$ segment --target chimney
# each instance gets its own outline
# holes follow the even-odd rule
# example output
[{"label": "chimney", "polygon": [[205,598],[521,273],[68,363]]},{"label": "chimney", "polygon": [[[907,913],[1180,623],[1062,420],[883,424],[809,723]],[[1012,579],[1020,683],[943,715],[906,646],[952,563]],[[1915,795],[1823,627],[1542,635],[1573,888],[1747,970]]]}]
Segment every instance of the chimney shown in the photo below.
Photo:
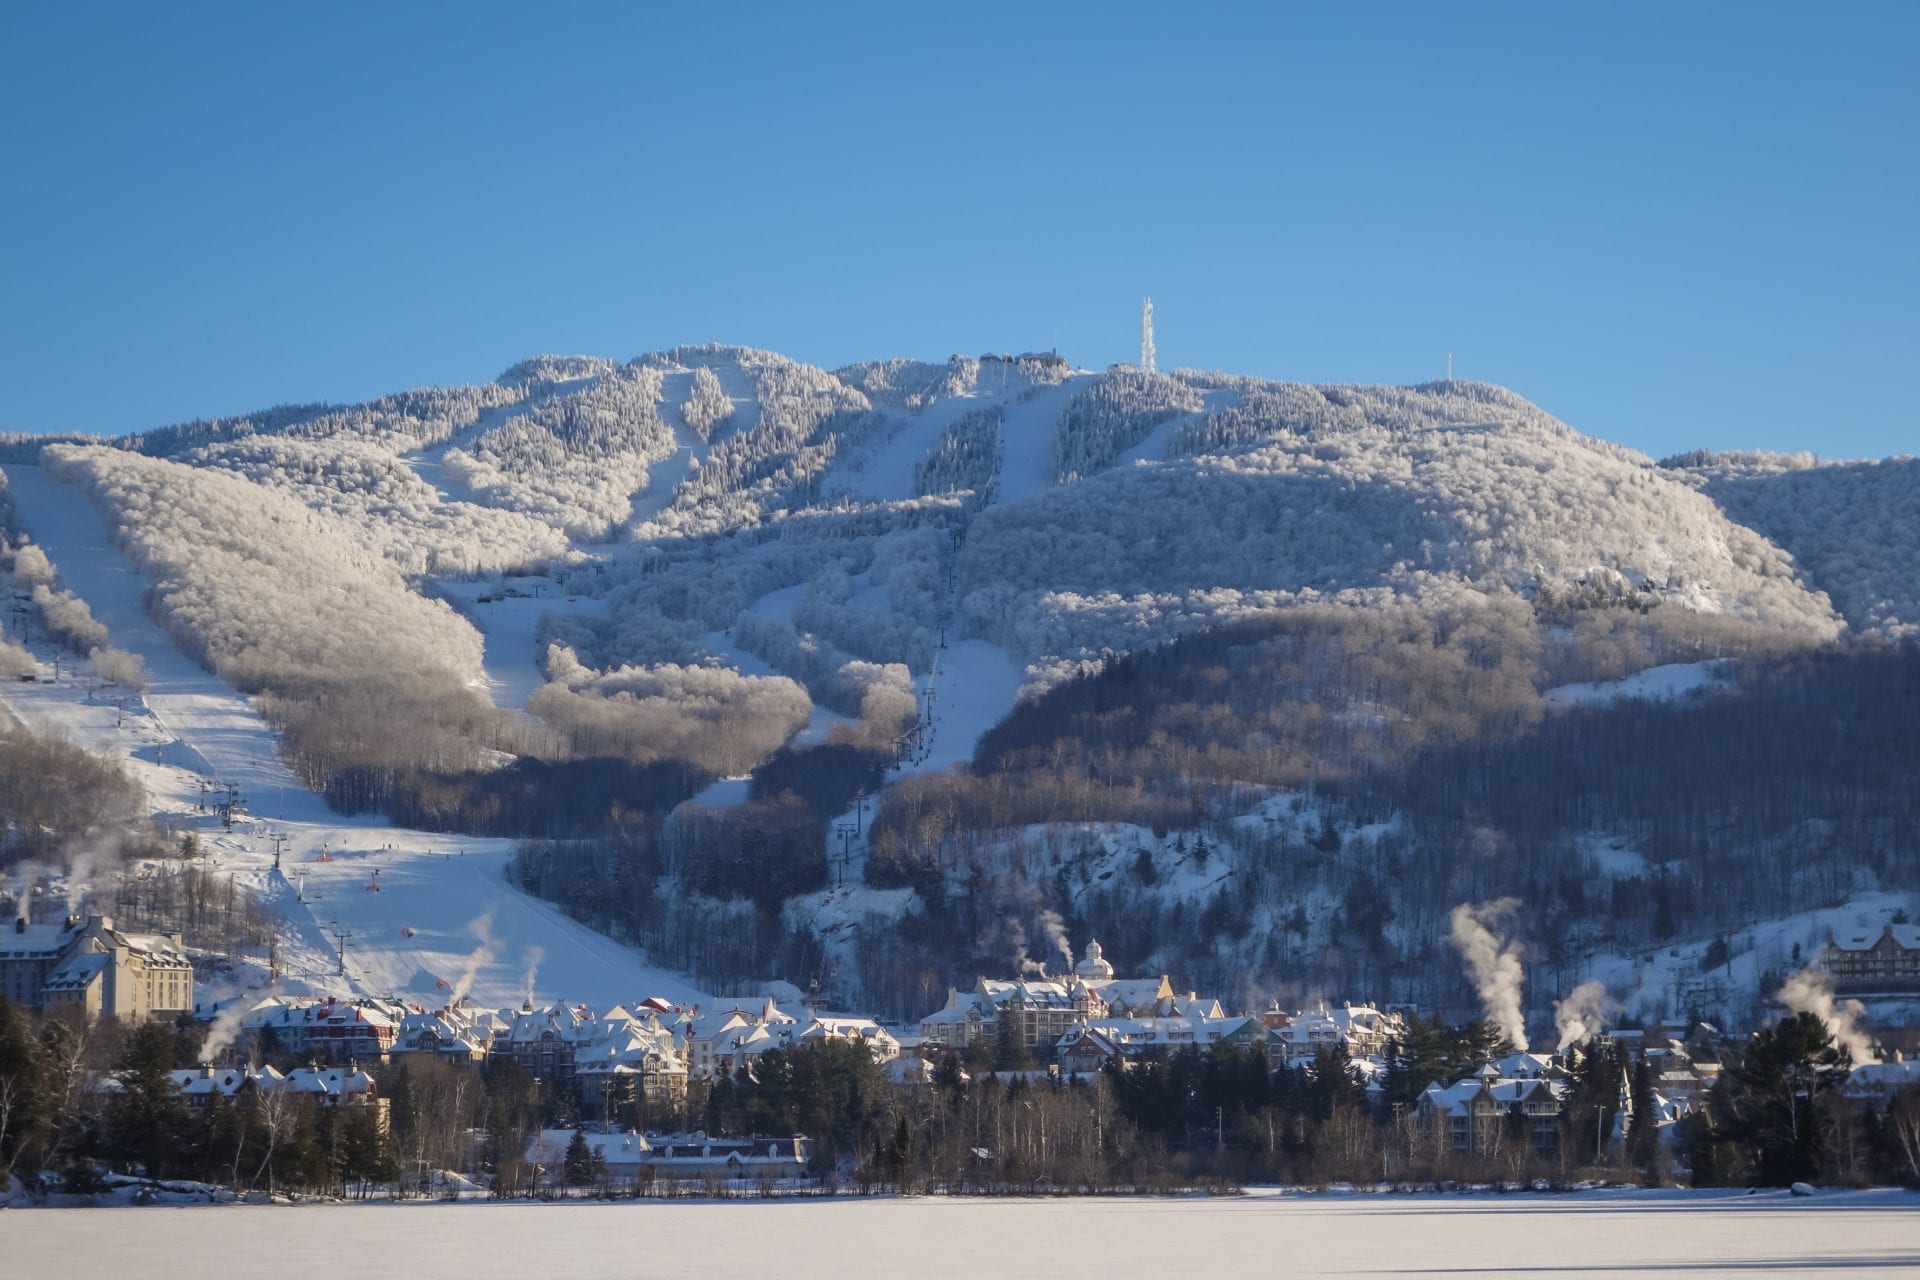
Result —
[{"label": "chimney", "polygon": [[16,934],[24,934],[27,927],[27,921],[24,915],[16,917],[14,924]]}]

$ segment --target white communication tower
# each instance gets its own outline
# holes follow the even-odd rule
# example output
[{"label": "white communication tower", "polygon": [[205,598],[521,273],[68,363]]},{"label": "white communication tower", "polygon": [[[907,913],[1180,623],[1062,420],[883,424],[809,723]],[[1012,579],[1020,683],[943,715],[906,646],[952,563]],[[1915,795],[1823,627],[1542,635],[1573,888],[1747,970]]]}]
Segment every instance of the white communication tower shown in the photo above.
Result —
[{"label": "white communication tower", "polygon": [[1150,297],[1143,300],[1141,327],[1141,342],[1140,367],[1143,372],[1150,373],[1156,372],[1155,361],[1155,348],[1153,334],[1153,307]]}]

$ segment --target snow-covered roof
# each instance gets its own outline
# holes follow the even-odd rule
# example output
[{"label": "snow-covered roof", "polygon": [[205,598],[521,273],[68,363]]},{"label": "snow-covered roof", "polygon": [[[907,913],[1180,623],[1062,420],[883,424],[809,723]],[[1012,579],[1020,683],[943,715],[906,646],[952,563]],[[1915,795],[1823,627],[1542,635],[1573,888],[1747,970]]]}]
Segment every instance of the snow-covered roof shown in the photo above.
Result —
[{"label": "snow-covered roof", "polygon": [[922,1026],[945,1024],[960,1024],[990,1020],[994,1017],[994,1011],[990,1002],[977,992],[965,992],[953,991],[944,1007],[922,1019]]},{"label": "snow-covered roof", "polygon": [[257,1069],[239,1068],[213,1069],[208,1068],[175,1070],[168,1073],[176,1088],[187,1098],[204,1098],[216,1093],[231,1097],[248,1084],[263,1092],[285,1091],[338,1102],[341,1098],[373,1095],[378,1091],[373,1077],[364,1070],[333,1067],[302,1067],[284,1074],[267,1065]]},{"label": "snow-covered roof", "polygon": [[79,932],[79,928],[62,922],[58,924],[28,924],[21,929],[12,925],[0,926],[0,959],[51,959],[57,956]]},{"label": "snow-covered roof", "polygon": [[1012,1000],[1048,1007],[1073,1007],[1083,989],[1075,978],[1063,981],[1043,980],[1005,980],[981,978],[980,991],[996,1005]]},{"label": "snow-covered roof", "polygon": [[1161,1048],[1171,1049],[1192,1045],[1204,1046],[1217,1043],[1254,1021],[1244,1016],[1214,1018],[1174,1016],[1119,1019],[1098,1019],[1081,1024],[1064,1033],[1056,1044],[1060,1051],[1070,1050],[1090,1039],[1093,1046],[1104,1050],[1107,1046],[1122,1053],[1133,1054]]},{"label": "snow-covered roof", "polygon": [[1435,1110],[1453,1116],[1467,1116],[1471,1104],[1483,1096],[1503,1108],[1519,1103],[1551,1100],[1557,1102],[1564,1096],[1567,1086],[1560,1080],[1491,1078],[1475,1075],[1447,1085],[1431,1084],[1423,1091],[1422,1100]]},{"label": "snow-covered roof", "polygon": [[82,953],[72,957],[56,971],[50,974],[44,984],[47,990],[74,990],[84,988],[112,963],[112,956],[107,953]]},{"label": "snow-covered roof", "polygon": [[405,1014],[398,1015],[365,1002],[351,1002],[328,998],[314,1000],[297,997],[273,997],[259,1003],[241,1019],[241,1028],[252,1031],[268,1028],[316,1027],[345,1028],[352,1026],[364,1027],[371,1031],[392,1031]]},{"label": "snow-covered roof", "polygon": [[303,1067],[290,1071],[280,1085],[282,1089],[295,1093],[317,1095],[331,1098],[372,1093],[375,1087],[372,1077],[364,1071],[339,1068]]},{"label": "snow-covered roof", "polygon": [[1859,929],[1843,932],[1837,931],[1831,935],[1831,945],[1837,950],[1850,952],[1871,950],[1884,939],[1891,938],[1895,945],[1904,950],[1920,949],[1920,925],[1887,923],[1877,930]]},{"label": "snow-covered roof", "polygon": [[1886,1096],[1914,1084],[1920,1084],[1920,1059],[1911,1060],[1897,1059],[1889,1062],[1867,1063],[1854,1067],[1849,1073],[1842,1091],[1851,1096]]},{"label": "snow-covered roof", "polygon": [[1546,1077],[1556,1069],[1551,1055],[1520,1052],[1497,1059],[1490,1064],[1499,1077],[1511,1079],[1537,1079]]},{"label": "snow-covered roof", "polygon": [[932,1083],[934,1072],[933,1064],[923,1058],[902,1056],[886,1064],[889,1082],[896,1085],[923,1085]]},{"label": "snow-covered roof", "polygon": [[[582,1137],[591,1153],[598,1157],[610,1168],[645,1161],[652,1148],[646,1135],[633,1132],[605,1133],[583,1132]],[[575,1131],[566,1129],[551,1129],[541,1131],[528,1141],[526,1160],[547,1165],[557,1165],[563,1162]]]}]

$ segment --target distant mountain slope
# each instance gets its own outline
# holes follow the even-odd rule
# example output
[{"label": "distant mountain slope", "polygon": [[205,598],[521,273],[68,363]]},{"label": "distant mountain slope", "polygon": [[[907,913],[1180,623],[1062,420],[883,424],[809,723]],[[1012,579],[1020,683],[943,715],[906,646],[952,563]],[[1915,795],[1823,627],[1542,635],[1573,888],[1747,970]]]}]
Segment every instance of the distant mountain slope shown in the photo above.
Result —
[{"label": "distant mountain slope", "polygon": [[1899,636],[1920,635],[1920,458],[1906,456],[1877,461],[1819,462],[1809,454],[1721,453],[1696,452],[1667,459],[1662,465],[1699,486],[1733,518],[1759,532],[1793,554],[1804,581],[1827,593],[1853,629]]}]

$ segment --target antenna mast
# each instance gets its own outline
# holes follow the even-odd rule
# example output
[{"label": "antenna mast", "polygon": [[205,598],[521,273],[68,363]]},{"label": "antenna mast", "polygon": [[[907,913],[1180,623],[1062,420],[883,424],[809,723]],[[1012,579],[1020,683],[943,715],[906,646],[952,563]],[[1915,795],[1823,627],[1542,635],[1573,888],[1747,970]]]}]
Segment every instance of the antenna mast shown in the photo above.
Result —
[{"label": "antenna mast", "polygon": [[1141,327],[1140,369],[1145,373],[1155,373],[1155,348],[1153,334],[1153,307],[1150,297],[1143,300]]}]

